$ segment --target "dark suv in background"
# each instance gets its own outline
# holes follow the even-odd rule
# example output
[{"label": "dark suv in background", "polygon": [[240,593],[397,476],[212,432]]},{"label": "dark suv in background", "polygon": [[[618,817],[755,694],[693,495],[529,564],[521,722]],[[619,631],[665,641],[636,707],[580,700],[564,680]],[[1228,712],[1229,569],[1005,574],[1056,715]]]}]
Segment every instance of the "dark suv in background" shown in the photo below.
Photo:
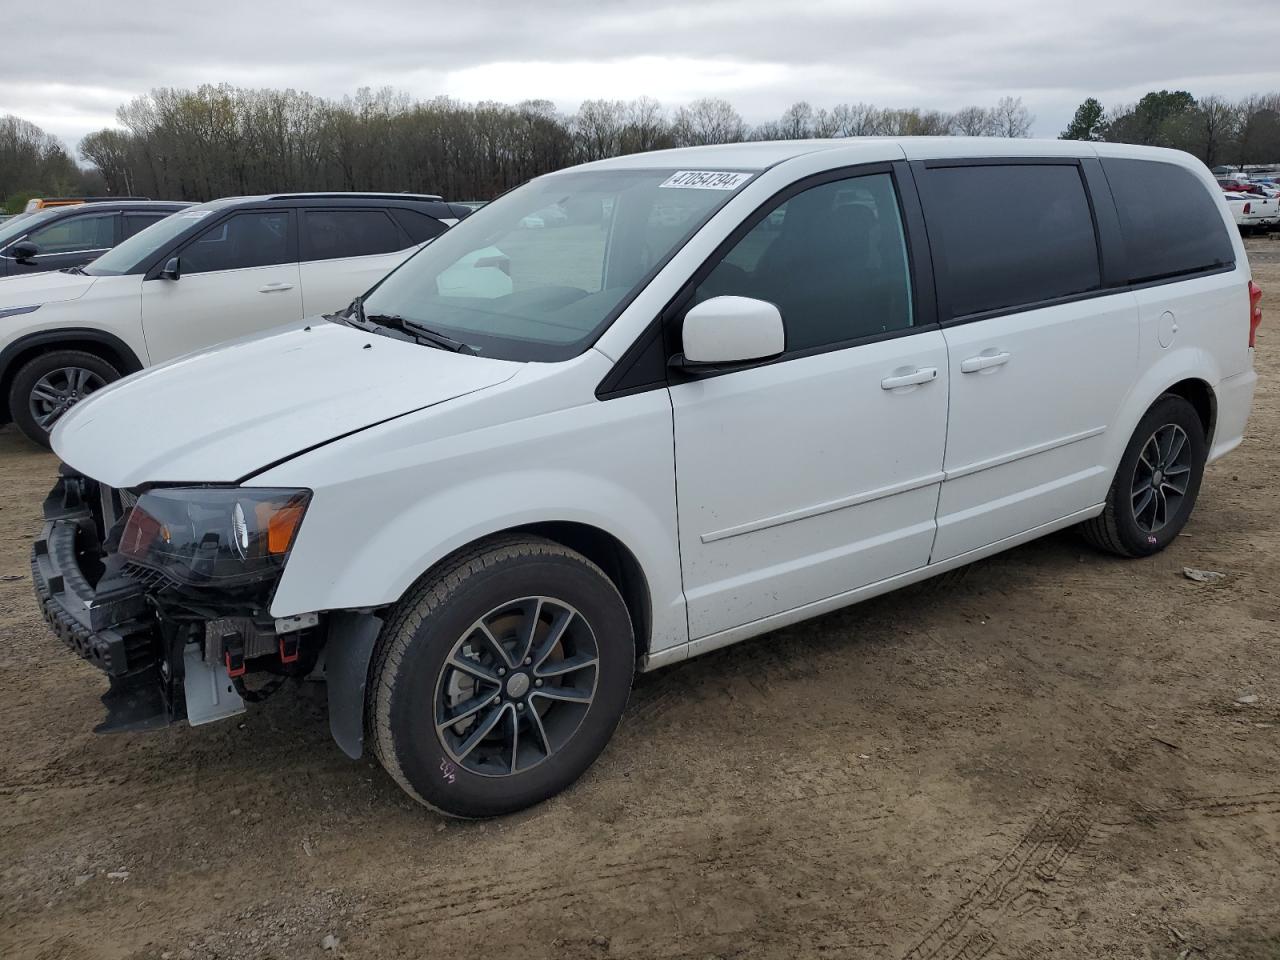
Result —
[{"label": "dark suv in background", "polygon": [[51,206],[12,218],[0,224],[0,277],[4,277],[82,266],[143,229],[192,204],[172,201],[126,200],[106,198],[82,201],[72,205]]}]

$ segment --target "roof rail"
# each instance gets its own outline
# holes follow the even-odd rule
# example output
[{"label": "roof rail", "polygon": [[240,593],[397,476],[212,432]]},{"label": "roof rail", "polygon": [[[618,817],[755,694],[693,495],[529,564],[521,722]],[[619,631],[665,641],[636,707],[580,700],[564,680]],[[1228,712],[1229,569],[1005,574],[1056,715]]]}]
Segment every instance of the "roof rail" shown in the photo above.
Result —
[{"label": "roof rail", "polygon": [[32,212],[50,207],[76,205],[99,202],[134,201],[150,201],[150,197],[116,196],[95,196],[91,197],[53,197],[33,198],[28,201],[23,212]]},{"label": "roof rail", "polygon": [[293,198],[335,199],[356,198],[364,198],[431,201],[443,201],[441,195],[403,192],[343,191],[341,192],[300,192],[279,194],[270,196],[270,200],[281,200]]}]

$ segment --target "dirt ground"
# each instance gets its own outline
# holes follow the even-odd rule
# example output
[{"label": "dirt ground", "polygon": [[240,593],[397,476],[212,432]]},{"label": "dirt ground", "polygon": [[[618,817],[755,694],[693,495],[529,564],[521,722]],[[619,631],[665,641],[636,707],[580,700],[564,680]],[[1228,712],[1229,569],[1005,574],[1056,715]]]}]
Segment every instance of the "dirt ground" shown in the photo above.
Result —
[{"label": "dirt ground", "polygon": [[[93,736],[104,678],[59,646],[36,616],[26,554],[56,464],[6,428],[0,437],[0,958],[484,958],[929,958],[1280,958],[1280,448],[1280,237],[1249,241],[1256,276],[1272,294],[1256,360],[1262,376],[1247,441],[1210,471],[1188,531],[1159,557],[1134,563],[1097,555],[1067,532],[998,556],[948,587],[907,590],[639,679],[618,735],[596,766],[568,793],[527,813],[487,824],[447,822],[411,804],[373,763],[347,761],[329,739],[320,686],[293,688],[235,722],[142,735]],[[1225,572],[1225,581],[1206,585],[1185,579],[1183,566]]]}]

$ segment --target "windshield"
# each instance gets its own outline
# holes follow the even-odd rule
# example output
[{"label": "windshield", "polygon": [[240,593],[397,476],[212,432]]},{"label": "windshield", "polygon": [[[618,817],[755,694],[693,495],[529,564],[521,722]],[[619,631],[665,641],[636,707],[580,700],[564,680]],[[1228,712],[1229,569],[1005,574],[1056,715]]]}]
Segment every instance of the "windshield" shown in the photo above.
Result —
[{"label": "windshield", "polygon": [[135,234],[84,267],[83,271],[87,274],[97,276],[115,276],[135,272],[160,249],[184,232],[193,228],[217,208],[212,204],[206,204],[185,209],[156,222]]},{"label": "windshield", "polygon": [[51,208],[33,213],[27,213],[19,214],[0,224],[0,248],[3,248],[13,241],[26,234],[32,229],[64,212],[61,208]]},{"label": "windshield", "polygon": [[482,355],[515,360],[563,360],[583,351],[662,265],[751,176],[740,173],[722,173],[719,179],[690,177],[688,171],[660,170],[583,171],[539,178],[485,206],[439,237],[377,286],[362,304],[367,317],[396,316],[466,344]]}]

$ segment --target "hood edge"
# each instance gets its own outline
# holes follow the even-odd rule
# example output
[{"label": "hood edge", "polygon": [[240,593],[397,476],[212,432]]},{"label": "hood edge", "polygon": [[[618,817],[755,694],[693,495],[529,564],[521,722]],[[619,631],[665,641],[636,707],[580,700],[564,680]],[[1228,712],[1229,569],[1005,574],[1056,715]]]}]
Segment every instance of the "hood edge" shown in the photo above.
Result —
[{"label": "hood edge", "polygon": [[235,485],[239,486],[256,477],[292,460],[356,434],[442,404],[446,403],[499,386],[510,381],[520,371],[512,370],[510,375],[496,382],[479,387],[418,407],[354,428],[275,459],[235,480]]}]

